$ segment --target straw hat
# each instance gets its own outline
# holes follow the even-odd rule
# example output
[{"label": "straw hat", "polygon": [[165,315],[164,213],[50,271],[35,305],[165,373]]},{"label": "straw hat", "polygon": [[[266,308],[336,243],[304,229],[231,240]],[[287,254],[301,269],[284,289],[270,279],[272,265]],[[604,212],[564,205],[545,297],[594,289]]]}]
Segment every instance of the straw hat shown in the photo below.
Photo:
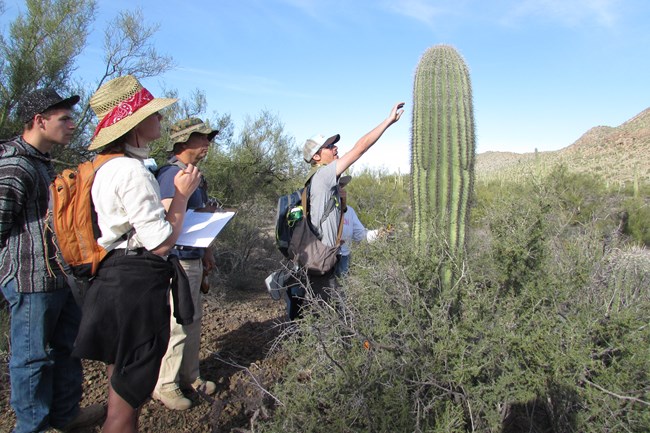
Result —
[{"label": "straw hat", "polygon": [[101,86],[90,99],[89,104],[99,119],[99,123],[89,146],[88,150],[97,150],[105,146],[128,132],[149,116],[177,101],[173,98],[154,98],[139,82],[136,78],[130,75],[126,75],[112,80]]}]

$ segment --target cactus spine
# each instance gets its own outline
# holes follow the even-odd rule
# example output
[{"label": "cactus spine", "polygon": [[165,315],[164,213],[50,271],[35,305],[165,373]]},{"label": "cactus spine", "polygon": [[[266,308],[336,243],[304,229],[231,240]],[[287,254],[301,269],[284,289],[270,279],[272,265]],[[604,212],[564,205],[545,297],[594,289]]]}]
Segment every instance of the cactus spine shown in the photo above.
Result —
[{"label": "cactus spine", "polygon": [[[423,55],[415,71],[412,129],[411,179],[412,192],[411,196],[414,216],[412,231],[416,244],[422,247],[432,240],[430,230],[434,231],[436,237],[445,244],[446,257],[459,264],[464,256],[466,227],[469,220],[469,207],[474,181],[475,135],[471,86],[468,69],[464,61],[453,47],[445,45],[430,47]],[[447,260],[442,266],[441,279],[444,287],[450,287],[453,276],[451,261]]]}]

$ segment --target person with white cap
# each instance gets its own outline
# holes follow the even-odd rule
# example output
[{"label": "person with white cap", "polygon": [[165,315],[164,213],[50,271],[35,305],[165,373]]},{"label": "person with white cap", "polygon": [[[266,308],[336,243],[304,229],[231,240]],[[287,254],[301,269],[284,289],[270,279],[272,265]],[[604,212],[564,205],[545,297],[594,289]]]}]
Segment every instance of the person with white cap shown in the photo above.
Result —
[{"label": "person with white cap", "polygon": [[[178,295],[189,294],[186,277],[175,256],[167,256],[181,232],[188,200],[200,182],[200,172],[191,164],[174,176],[175,194],[167,212],[161,202],[159,187],[153,175],[142,163],[149,155],[148,143],[161,136],[161,110],[174,103],[176,99],[156,98],[131,75],[114,78],[100,87],[90,99],[90,105],[99,121],[88,150],[124,155],[107,161],[96,173],[91,192],[101,234],[96,242],[110,252],[102,261],[85,297],[82,320],[74,351],[81,358],[106,362],[109,381],[107,417],[102,429],[106,433],[136,433],[139,408],[150,396],[157,381],[161,360],[166,350],[169,337],[170,309],[168,305],[168,293],[171,278],[173,292]],[[194,314],[190,299],[175,295],[175,318],[182,323],[190,323]]]},{"label": "person with white cap", "polygon": [[[216,267],[212,250],[204,248],[181,246],[174,246],[170,253],[178,256],[180,263],[188,277],[191,296],[194,308],[194,316],[191,324],[183,325],[171,320],[170,338],[167,350],[163,358],[157,383],[152,395],[154,399],[161,401],[167,408],[174,410],[187,410],[193,405],[189,397],[196,391],[211,395],[216,392],[216,383],[201,378],[199,367],[199,354],[201,338],[202,298],[201,288],[204,272],[208,273]],[[170,129],[170,140],[166,150],[171,153],[168,163],[159,169],[157,177],[160,187],[163,206],[167,209],[171,204],[175,193],[174,180],[177,173],[191,164],[196,165],[206,157],[211,143],[219,131],[211,127],[198,118],[187,118],[174,123]],[[207,182],[202,175],[200,185],[188,199],[187,208],[199,211],[216,211],[210,207]]]},{"label": "person with white cap", "polygon": [[82,362],[71,354],[81,318],[81,312],[66,281],[48,219],[49,187],[55,175],[49,153],[55,146],[69,145],[76,127],[73,117],[73,107],[81,99],[76,95],[63,99],[53,88],[42,88],[26,94],[19,102],[16,112],[17,120],[24,125],[21,135],[0,144],[0,286],[9,306],[11,316],[10,329],[11,353],[9,368],[11,387],[11,404],[16,416],[15,433],[39,432],[51,427],[66,431],[82,427],[88,427],[100,422],[106,411],[100,404],[81,409],[79,405],[82,395]]},{"label": "person with white cap", "polygon": [[[388,117],[356,142],[352,149],[343,155],[339,157],[337,144],[341,138],[339,134],[326,138],[322,135],[316,135],[306,141],[303,147],[303,159],[312,166],[307,182],[311,182],[309,199],[310,218],[312,226],[318,231],[322,241],[325,245],[332,246],[336,244],[339,225],[341,221],[341,210],[338,183],[341,175],[368,150],[374,145],[388,128],[400,119],[403,112],[404,103],[400,102],[394,105]],[[326,302],[330,299],[330,290],[338,288],[338,284],[335,276],[335,267],[323,275],[308,275],[307,285],[311,290],[314,296]],[[333,201],[333,212],[329,210]],[[323,219],[326,212],[330,213]]]}]

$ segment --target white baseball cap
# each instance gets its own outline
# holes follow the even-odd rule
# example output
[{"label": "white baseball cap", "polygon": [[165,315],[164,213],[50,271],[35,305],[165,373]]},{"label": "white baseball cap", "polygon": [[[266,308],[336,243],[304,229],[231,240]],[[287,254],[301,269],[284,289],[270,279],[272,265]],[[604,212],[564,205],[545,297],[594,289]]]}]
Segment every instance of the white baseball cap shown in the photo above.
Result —
[{"label": "white baseball cap", "polygon": [[323,147],[328,145],[337,143],[340,139],[340,135],[337,134],[326,139],[323,135],[316,135],[306,140],[306,141],[303,147],[303,155],[305,162],[309,163],[312,159],[315,154]]}]

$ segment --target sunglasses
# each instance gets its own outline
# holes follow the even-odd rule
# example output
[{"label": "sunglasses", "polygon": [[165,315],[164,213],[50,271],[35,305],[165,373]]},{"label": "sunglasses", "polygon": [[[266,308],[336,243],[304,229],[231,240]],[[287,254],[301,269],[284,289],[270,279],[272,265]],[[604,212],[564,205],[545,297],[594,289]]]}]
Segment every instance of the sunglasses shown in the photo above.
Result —
[{"label": "sunglasses", "polygon": [[332,150],[335,146],[336,148],[336,144],[332,143],[325,145],[320,148],[323,149],[327,149]]}]

